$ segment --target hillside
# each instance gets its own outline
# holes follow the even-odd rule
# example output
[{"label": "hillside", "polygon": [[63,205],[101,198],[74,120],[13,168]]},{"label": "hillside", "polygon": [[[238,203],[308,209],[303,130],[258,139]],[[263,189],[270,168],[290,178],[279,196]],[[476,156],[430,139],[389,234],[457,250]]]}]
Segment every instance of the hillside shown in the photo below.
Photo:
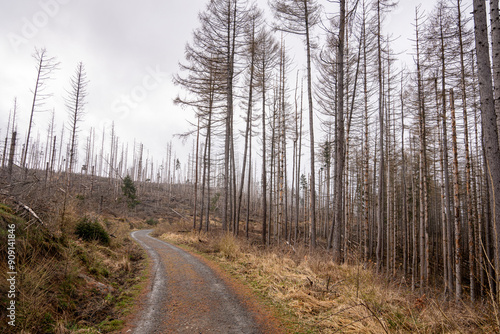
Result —
[{"label": "hillside", "polygon": [[[143,250],[128,237],[132,229],[150,225],[140,218],[141,212],[128,215],[128,212],[120,213],[122,203],[104,195],[111,189],[106,182],[85,177],[73,182],[76,190],[90,189],[92,182],[95,188],[91,194],[77,191],[69,193],[64,206],[64,182],[43,182],[39,172],[30,171],[24,180],[20,174],[16,175],[17,182],[9,184],[2,182],[0,200],[0,236],[13,242],[0,242],[0,270],[4,273],[14,272],[10,277],[15,278],[9,282],[3,279],[0,283],[1,322],[2,333],[87,333],[108,332],[122,327],[126,316],[131,310],[133,298],[141,291],[146,279],[147,260]],[[6,261],[8,254],[12,255],[12,263]],[[14,301],[15,308],[7,309]]]}]

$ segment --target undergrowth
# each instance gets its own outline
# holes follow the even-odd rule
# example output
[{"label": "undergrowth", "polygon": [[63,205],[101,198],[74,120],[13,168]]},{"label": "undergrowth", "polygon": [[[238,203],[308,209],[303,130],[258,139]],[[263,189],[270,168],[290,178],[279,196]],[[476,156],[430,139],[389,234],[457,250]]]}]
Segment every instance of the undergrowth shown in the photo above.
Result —
[{"label": "undergrowth", "polygon": [[[37,222],[23,218],[7,205],[0,204],[0,258],[5,259],[7,255],[6,238],[8,224],[16,224],[16,262],[17,266],[16,289],[16,311],[15,328],[6,324],[6,308],[8,287],[4,278],[0,282],[0,333],[22,333],[26,334],[47,333],[63,334],[68,333],[103,333],[118,329],[124,325],[121,319],[130,308],[119,303],[133,293],[133,287],[140,283],[141,277],[140,273],[145,268],[143,251],[128,238],[129,224],[116,220],[106,220],[96,216],[80,221],[99,226],[96,241],[81,234],[82,240],[71,234],[57,234]],[[77,224],[77,213],[67,214],[66,226],[68,231],[74,231]],[[0,271],[4,273],[8,272],[6,263],[3,259],[0,263]],[[111,240],[101,240],[100,236],[111,233],[116,237]]]},{"label": "undergrowth", "polygon": [[274,308],[278,310],[277,316],[286,324],[291,333],[491,333],[498,332],[493,315],[488,305],[450,302],[412,292],[404,282],[378,274],[374,270],[360,263],[338,265],[331,261],[331,254],[320,250],[311,255],[308,249],[301,246],[284,245],[280,247],[276,246],[266,249],[257,242],[253,243],[243,238],[236,238],[230,234],[186,232],[182,224],[172,224],[159,226],[155,233],[165,240],[181,245],[185,245],[199,252],[207,254],[235,276],[240,279]]},{"label": "undergrowth", "polygon": [[108,232],[104,228],[96,219],[92,220],[87,217],[83,217],[77,224],[75,230],[75,234],[80,238],[85,241],[98,241],[105,245],[109,245],[110,241],[110,237]]}]

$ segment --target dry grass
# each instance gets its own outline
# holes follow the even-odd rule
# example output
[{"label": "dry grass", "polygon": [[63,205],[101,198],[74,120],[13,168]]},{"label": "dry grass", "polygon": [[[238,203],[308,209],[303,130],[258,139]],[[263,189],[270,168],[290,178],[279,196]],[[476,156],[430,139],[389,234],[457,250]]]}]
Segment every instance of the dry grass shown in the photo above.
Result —
[{"label": "dry grass", "polygon": [[397,284],[361,265],[337,265],[332,262],[328,253],[320,251],[311,256],[307,249],[288,246],[263,249],[245,240],[226,235],[185,232],[185,225],[179,224],[158,227],[158,232],[162,238],[174,243],[192,247],[201,252],[212,254],[213,258],[233,274],[248,284],[254,291],[281,311],[281,316],[292,332],[301,333],[490,333],[498,332],[489,307],[482,305],[458,304],[440,301],[414,294],[404,284]]},{"label": "dry grass", "polygon": [[[120,193],[120,181],[74,174],[71,190],[67,192],[65,174],[55,174],[48,182],[43,171],[30,170],[26,176],[23,170],[15,169],[12,181],[8,184],[4,168],[0,172],[0,237],[6,236],[6,225],[12,219],[18,219],[17,254],[19,258],[18,277],[20,293],[17,298],[16,320],[17,328],[6,328],[6,310],[7,280],[0,281],[0,318],[0,333],[15,333],[102,333],[117,329],[120,325],[119,317],[129,311],[138,286],[144,282],[146,263],[143,250],[129,238],[130,231],[137,228],[151,228],[145,223],[146,219],[168,218],[176,215],[170,207],[181,202],[163,195],[165,188],[158,186],[150,187],[156,192],[139,192],[141,204],[133,210],[129,210]],[[77,239],[74,233],[76,224],[84,215],[99,222],[111,236],[110,246],[104,246],[95,242],[85,242]],[[32,214],[21,208],[21,203],[27,205],[41,220],[34,219]],[[5,259],[7,248],[6,243],[0,243],[0,255]],[[7,272],[6,261],[0,261],[0,271]]]},{"label": "dry grass", "polygon": [[[86,242],[76,239],[73,234],[77,213],[67,210],[67,234],[50,233],[57,230],[57,223],[50,221],[52,229],[44,230],[15,215],[13,210],[2,204],[0,208],[0,232],[4,233],[8,223],[16,222],[17,287],[19,293],[16,299],[16,327],[13,332],[36,333],[90,333],[107,332],[116,328],[121,324],[115,320],[123,314],[127,306],[117,307],[123,301],[123,297],[141,278],[136,278],[145,267],[143,252],[129,237],[130,227],[137,222],[128,222],[123,219],[95,216],[109,232],[114,235],[109,246],[104,246],[96,242]],[[6,282],[1,281],[0,286],[1,295],[6,296]],[[6,261],[0,261],[0,271],[7,272]],[[5,244],[0,244],[0,253],[3,257],[6,252]],[[13,328],[5,328],[7,334]]]}]

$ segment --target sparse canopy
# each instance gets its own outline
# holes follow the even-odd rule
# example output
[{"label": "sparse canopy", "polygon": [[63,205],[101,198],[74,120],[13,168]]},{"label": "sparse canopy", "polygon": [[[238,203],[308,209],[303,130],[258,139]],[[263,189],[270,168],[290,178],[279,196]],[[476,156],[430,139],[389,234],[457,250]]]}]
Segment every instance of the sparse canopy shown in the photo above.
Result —
[{"label": "sparse canopy", "polygon": [[319,23],[320,17],[320,7],[315,0],[278,0],[276,1],[270,1],[269,4],[273,11],[277,21],[274,26],[275,29],[289,33],[306,36],[306,30],[310,27],[312,27]]}]

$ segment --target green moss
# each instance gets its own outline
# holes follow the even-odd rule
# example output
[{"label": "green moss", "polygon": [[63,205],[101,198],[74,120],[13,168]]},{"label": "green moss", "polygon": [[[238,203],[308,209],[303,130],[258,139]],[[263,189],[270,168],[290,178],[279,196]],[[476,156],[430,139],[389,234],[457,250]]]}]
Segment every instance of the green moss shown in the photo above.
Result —
[{"label": "green moss", "polygon": [[107,333],[105,332],[110,332],[122,329],[124,325],[124,321],[123,320],[113,319],[112,320],[106,319],[105,321],[101,322],[98,326],[98,327],[102,332]]},{"label": "green moss", "polygon": [[149,265],[150,261],[148,257],[145,262],[145,267],[142,269],[140,274],[132,279],[127,280],[127,283],[131,284],[131,287],[121,292],[117,299],[116,308],[122,315],[128,315],[132,310],[134,303],[147,284],[147,279],[149,275]]}]

